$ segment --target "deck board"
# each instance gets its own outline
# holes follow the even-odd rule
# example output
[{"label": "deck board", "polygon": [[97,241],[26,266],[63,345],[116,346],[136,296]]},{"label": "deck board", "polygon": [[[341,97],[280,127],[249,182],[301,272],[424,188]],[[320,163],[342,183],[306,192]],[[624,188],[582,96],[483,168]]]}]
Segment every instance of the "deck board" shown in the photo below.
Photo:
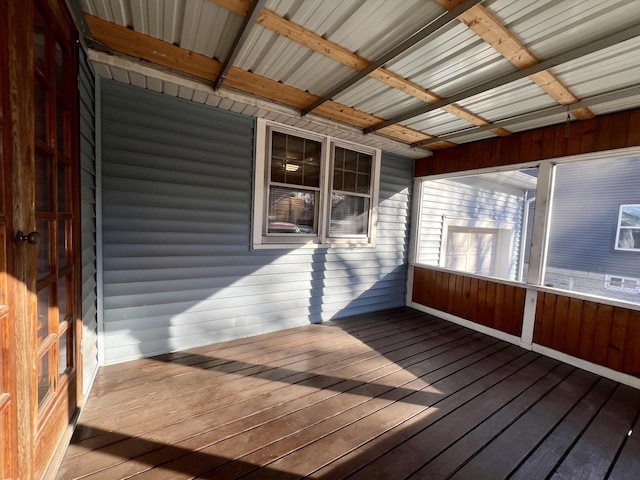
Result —
[{"label": "deck board", "polygon": [[61,479],[166,479],[363,478],[495,479],[504,478],[627,478],[639,469],[640,443],[634,429],[639,430],[640,392],[557,361],[407,308],[353,317],[101,368],[57,477]]}]

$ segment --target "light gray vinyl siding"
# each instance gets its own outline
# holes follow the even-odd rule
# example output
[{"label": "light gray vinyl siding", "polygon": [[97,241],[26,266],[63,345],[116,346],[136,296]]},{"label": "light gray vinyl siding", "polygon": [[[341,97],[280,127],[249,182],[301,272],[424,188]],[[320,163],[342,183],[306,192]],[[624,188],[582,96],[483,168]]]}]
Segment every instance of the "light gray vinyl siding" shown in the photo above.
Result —
[{"label": "light gray vinyl siding", "polygon": [[640,204],[640,156],[623,158],[588,161],[561,165],[557,166],[552,214],[551,218],[548,260],[548,266],[563,269],[640,278],[640,252],[614,250],[619,208],[621,204]]},{"label": "light gray vinyl siding", "polygon": [[423,182],[421,213],[419,224],[419,236],[417,252],[419,263],[436,266],[440,266],[445,219],[467,221],[469,226],[473,228],[475,220],[513,224],[513,241],[508,270],[508,279],[516,279],[521,240],[524,190],[479,180],[475,177],[465,178],[432,180]]},{"label": "light gray vinyl siding", "polygon": [[104,269],[104,327],[105,363],[112,363],[321,321],[338,317],[404,305],[405,293],[407,240],[413,160],[383,154],[378,214],[377,245],[375,249],[301,249],[250,250],[255,123],[253,118],[107,80],[102,84],[103,226]]},{"label": "light gray vinyl siding", "polygon": [[82,285],[82,326],[83,384],[85,391],[90,385],[98,366],[97,325],[96,252],[96,169],[95,140],[95,80],[94,75],[90,68],[84,51],[80,48],[79,65],[79,99],[80,119],[79,123],[80,151],[81,209]]}]

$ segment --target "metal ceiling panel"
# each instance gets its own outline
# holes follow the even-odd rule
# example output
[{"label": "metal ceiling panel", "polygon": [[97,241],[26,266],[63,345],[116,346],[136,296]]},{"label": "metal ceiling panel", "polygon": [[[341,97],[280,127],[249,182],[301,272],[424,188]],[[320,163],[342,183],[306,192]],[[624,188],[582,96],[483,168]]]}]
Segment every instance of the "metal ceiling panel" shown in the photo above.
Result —
[{"label": "metal ceiling panel", "polygon": [[556,105],[558,103],[549,96],[537,85],[527,78],[520,80],[472,97],[458,103],[459,105],[476,113],[486,119],[493,122],[518,115],[529,111],[533,111]]},{"label": "metal ceiling panel", "polygon": [[547,58],[593,40],[634,25],[640,21],[640,3],[635,0],[539,0],[531,1],[497,0],[488,4],[487,8],[505,24],[539,59]]},{"label": "metal ceiling panel", "polygon": [[595,113],[593,114],[599,115],[632,109],[640,107],[640,94],[635,95],[596,105],[590,108]]},{"label": "metal ceiling panel", "polygon": [[[565,123],[567,119],[567,113],[560,113],[556,114],[537,119],[520,122],[517,121],[509,125],[509,129],[513,132],[517,132],[529,130],[535,128],[539,128],[551,125],[555,125]],[[571,129],[569,126],[569,134]]]},{"label": "metal ceiling panel", "polygon": [[407,126],[414,129],[426,132],[431,135],[438,136],[468,128],[472,126],[470,123],[441,110],[434,110],[436,111],[429,112],[404,123]]},{"label": "metal ceiling panel", "polygon": [[[422,0],[368,0],[349,2],[352,7],[348,10],[343,8],[342,15],[335,16],[336,20],[323,36],[329,40],[369,60],[375,59],[441,15],[445,11],[434,2],[426,2]],[[334,9],[341,4],[343,0],[327,0],[320,2],[306,0],[302,5],[322,4],[322,12],[319,7],[315,14],[321,18],[332,18]],[[304,22],[301,26],[308,27]]]},{"label": "metal ceiling panel", "polygon": [[617,90],[627,87],[640,84],[640,38],[634,38],[610,48],[592,54],[560,66],[554,70],[562,81],[571,86],[573,92],[581,99],[590,97],[594,95]]},{"label": "metal ceiling panel", "polygon": [[407,109],[416,107],[424,104],[421,100],[417,99],[372,78],[365,78],[349,89],[334,99],[337,102],[372,114],[382,118],[387,118],[397,114]]},{"label": "metal ceiling panel", "polygon": [[235,63],[237,67],[254,73],[310,92],[317,95],[321,95],[330,89],[334,83],[346,78],[352,74],[354,70],[294,42],[260,26],[255,26],[249,35]]},{"label": "metal ceiling panel", "polygon": [[388,69],[402,76],[443,97],[447,96],[481,82],[513,71],[514,67],[498,53],[464,25],[458,22],[450,25],[440,31],[436,37],[431,37],[418,44],[414,48],[387,64]]},{"label": "metal ceiling panel", "polygon": [[207,0],[189,0],[185,4],[182,34],[179,43],[180,47],[223,61],[226,57],[237,33],[241,27],[243,18]]}]

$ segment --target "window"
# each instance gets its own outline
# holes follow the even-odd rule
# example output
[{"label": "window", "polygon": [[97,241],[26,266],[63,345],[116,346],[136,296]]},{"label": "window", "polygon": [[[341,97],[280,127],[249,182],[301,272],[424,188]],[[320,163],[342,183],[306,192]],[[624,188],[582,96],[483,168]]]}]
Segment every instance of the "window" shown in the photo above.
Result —
[{"label": "window", "polygon": [[375,240],[377,194],[380,158],[380,151],[320,135],[259,120],[256,153],[253,243],[254,248],[335,245],[374,246]]},{"label": "window", "polygon": [[640,293],[640,280],[635,278],[631,278],[611,275],[605,275],[605,288],[607,289],[620,291],[624,292],[635,293]]},{"label": "window", "polygon": [[433,176],[416,180],[416,222],[411,257],[418,264],[517,282],[618,301],[640,304],[640,255],[631,252],[640,252],[640,175],[638,155],[615,157],[605,152],[599,155],[542,161],[535,168],[512,170],[498,168],[488,172]]},{"label": "window", "polygon": [[419,223],[416,254],[418,263],[459,271],[517,281],[522,281],[527,265],[529,236],[531,230],[532,210],[531,204],[536,199],[537,171],[532,169],[524,171],[507,171],[459,177],[452,177],[421,181],[419,206]]},{"label": "window", "polygon": [[555,166],[554,185],[552,192],[552,205],[548,227],[548,240],[544,281],[545,286],[590,295],[635,303],[639,302],[636,280],[640,271],[640,255],[627,252],[640,252],[640,192],[638,188],[638,157],[609,158],[605,157],[561,163]]},{"label": "window", "polygon": [[640,205],[621,205],[619,210],[615,246],[615,250],[640,251]]}]

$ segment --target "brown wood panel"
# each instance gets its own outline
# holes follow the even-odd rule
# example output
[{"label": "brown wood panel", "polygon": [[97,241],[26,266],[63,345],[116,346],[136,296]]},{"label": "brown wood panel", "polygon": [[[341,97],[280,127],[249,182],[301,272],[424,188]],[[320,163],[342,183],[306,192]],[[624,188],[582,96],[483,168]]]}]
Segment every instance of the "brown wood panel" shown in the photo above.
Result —
[{"label": "brown wood panel", "polygon": [[520,335],[522,330],[522,321],[525,299],[525,292],[524,288],[493,281],[471,277],[467,275],[415,266],[414,273],[412,300],[417,303],[514,335]]},{"label": "brown wood panel", "polygon": [[638,110],[634,110],[629,112],[629,120],[627,132],[627,142],[622,144],[625,146],[634,145],[640,144],[640,109]]},{"label": "brown wood panel", "polygon": [[571,122],[568,129],[566,124],[562,124],[513,134],[507,137],[499,137],[460,145],[450,148],[435,151],[433,156],[415,161],[415,176],[422,176],[445,173],[452,173],[466,170],[521,163],[572,155],[640,145],[640,109],[630,111],[622,112],[599,116],[592,119],[578,122]]},{"label": "brown wood panel", "polygon": [[568,314],[567,322],[565,344],[567,353],[573,356],[578,356],[580,341],[580,332],[582,324],[582,318],[584,302],[580,299],[572,298],[569,301],[567,316]]},{"label": "brown wood panel", "polygon": [[640,376],[640,350],[637,346],[640,342],[640,312],[620,307],[603,304],[597,302],[573,298],[548,292],[539,292],[534,329],[534,342],[561,352],[631,375]]}]

